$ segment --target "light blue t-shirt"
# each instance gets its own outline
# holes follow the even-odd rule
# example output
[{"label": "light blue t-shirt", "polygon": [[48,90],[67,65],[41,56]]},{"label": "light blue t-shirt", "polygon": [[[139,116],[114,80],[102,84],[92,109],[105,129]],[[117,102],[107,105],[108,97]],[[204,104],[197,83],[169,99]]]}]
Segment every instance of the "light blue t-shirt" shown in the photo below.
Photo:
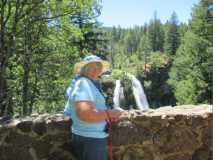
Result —
[{"label": "light blue t-shirt", "polygon": [[80,120],[76,114],[75,107],[75,103],[79,101],[88,101],[93,102],[98,110],[106,110],[107,108],[105,99],[98,89],[95,86],[90,80],[84,77],[81,77],[76,81],[73,89],[66,104],[64,113],[67,117],[69,115],[72,119],[73,124],[72,125],[72,133],[82,136],[86,137],[99,138],[104,138],[108,136],[108,134],[104,131],[106,124],[106,122],[104,121],[96,123],[88,123],[81,120]]}]

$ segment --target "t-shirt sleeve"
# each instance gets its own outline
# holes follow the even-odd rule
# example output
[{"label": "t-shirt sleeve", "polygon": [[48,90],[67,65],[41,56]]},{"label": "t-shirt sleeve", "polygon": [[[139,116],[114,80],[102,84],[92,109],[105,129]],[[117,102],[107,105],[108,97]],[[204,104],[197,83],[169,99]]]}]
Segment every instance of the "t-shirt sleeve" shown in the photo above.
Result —
[{"label": "t-shirt sleeve", "polygon": [[73,96],[72,94],[73,100],[74,102],[81,101],[89,101],[94,102],[95,100],[92,90],[92,89],[89,83],[86,79],[82,79],[78,81],[77,81],[75,85],[75,87],[73,91]]}]

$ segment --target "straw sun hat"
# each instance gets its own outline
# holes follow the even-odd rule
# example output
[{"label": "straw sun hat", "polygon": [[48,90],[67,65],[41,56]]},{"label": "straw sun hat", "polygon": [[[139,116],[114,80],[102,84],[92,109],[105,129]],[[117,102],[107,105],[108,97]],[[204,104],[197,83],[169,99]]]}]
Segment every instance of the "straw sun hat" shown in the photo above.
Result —
[{"label": "straw sun hat", "polygon": [[87,64],[97,62],[97,63],[101,63],[102,65],[102,72],[100,73],[103,73],[109,70],[110,65],[108,61],[103,60],[99,57],[95,55],[91,55],[87,56],[81,61],[75,64],[74,69],[74,73],[78,74],[80,73],[82,68],[86,66]]}]

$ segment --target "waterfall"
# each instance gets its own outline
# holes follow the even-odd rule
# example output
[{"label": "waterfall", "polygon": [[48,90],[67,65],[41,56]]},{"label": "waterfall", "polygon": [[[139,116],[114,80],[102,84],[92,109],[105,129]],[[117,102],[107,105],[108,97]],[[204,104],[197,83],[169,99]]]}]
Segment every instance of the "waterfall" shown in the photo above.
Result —
[{"label": "waterfall", "polygon": [[[148,104],[146,95],[144,91],[143,87],[140,82],[134,75],[127,73],[126,75],[131,79],[132,85],[133,94],[136,102],[137,107],[141,110],[145,110],[149,109],[149,104]],[[113,108],[115,109],[124,110],[120,107],[124,107],[125,106],[121,106],[121,102],[124,101],[125,101],[124,93],[124,89],[121,85],[121,81],[120,80],[116,80],[116,83],[113,96]]]},{"label": "waterfall", "polygon": [[120,80],[116,80],[116,85],[114,90],[113,99],[113,104],[114,102],[113,108],[121,110],[123,110],[120,106],[120,101],[125,98],[124,97],[123,87],[121,87],[121,83]]},{"label": "waterfall", "polygon": [[136,101],[137,107],[141,110],[145,110],[149,109],[149,104],[148,104],[146,95],[145,95],[143,87],[140,82],[134,75],[128,74],[126,75],[129,76],[131,78],[132,84],[133,93]]}]

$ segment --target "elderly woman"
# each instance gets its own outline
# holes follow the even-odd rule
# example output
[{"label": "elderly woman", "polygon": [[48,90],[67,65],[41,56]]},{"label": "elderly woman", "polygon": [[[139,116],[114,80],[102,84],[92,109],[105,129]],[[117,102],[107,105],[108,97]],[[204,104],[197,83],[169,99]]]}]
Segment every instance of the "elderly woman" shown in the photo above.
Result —
[{"label": "elderly woman", "polygon": [[92,55],[91,56],[87,56],[80,62],[76,64],[74,68],[75,72],[78,76],[74,80],[71,85],[71,86],[67,91],[67,95],[68,99],[65,108],[64,115],[71,117],[73,122],[72,127],[72,134],[73,148],[77,156],[78,160],[107,160],[107,140],[108,134],[105,130],[106,126],[106,120],[108,119],[117,120],[121,116],[122,112],[117,110],[108,109],[106,105],[105,99],[97,82],[96,81],[99,76],[109,68],[109,63],[100,59],[99,57]]}]

